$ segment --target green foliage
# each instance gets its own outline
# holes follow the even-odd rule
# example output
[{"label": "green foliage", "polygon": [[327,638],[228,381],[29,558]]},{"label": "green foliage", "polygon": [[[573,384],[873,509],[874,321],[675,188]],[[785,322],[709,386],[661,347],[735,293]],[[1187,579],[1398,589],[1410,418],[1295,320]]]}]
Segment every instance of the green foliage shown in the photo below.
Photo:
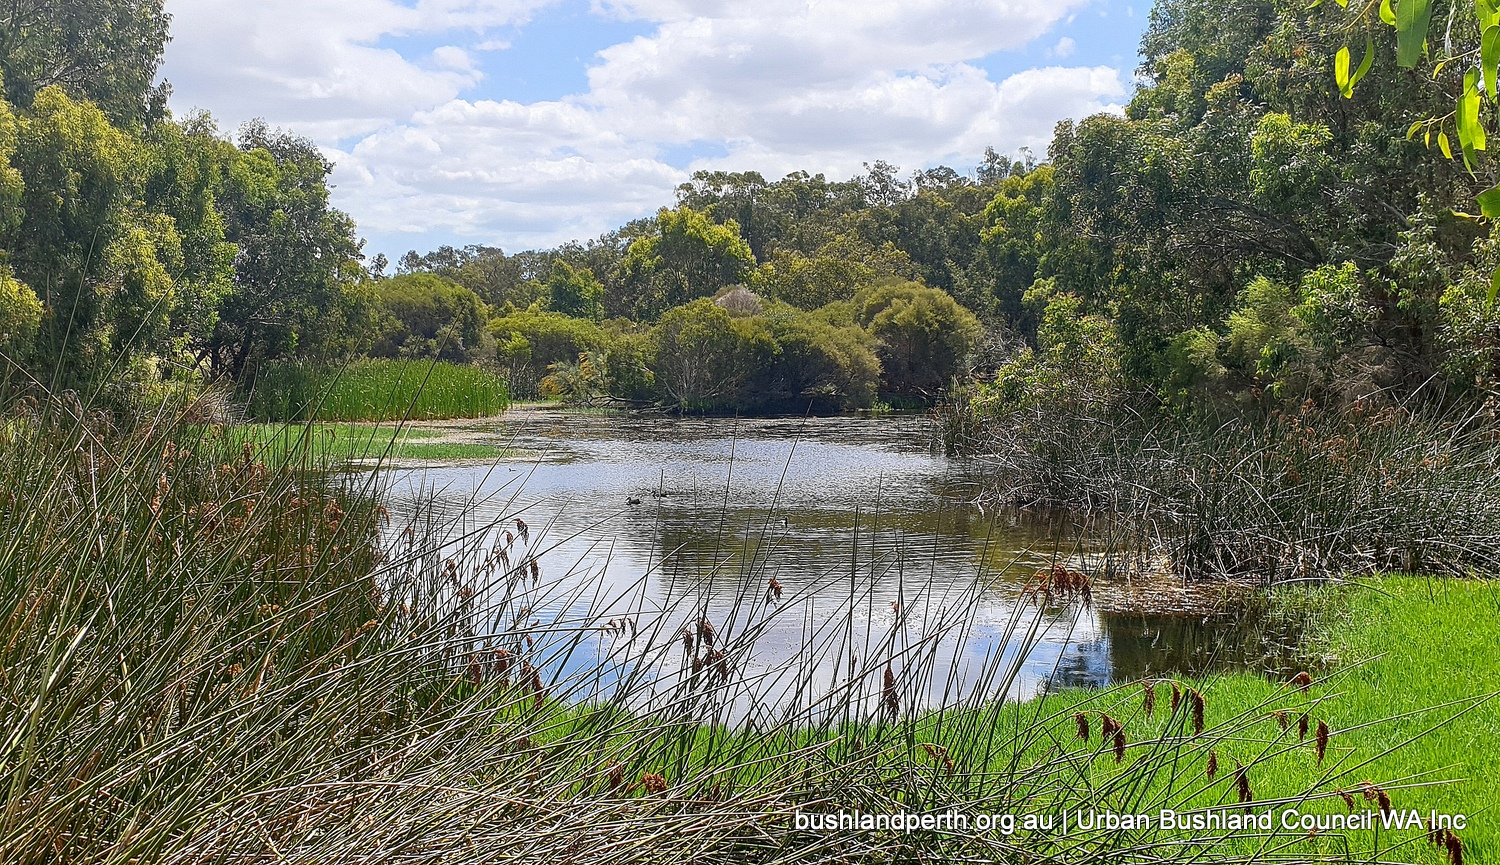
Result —
[{"label": "green foliage", "polygon": [[948,387],[955,377],[967,372],[969,359],[983,335],[983,328],[977,318],[945,292],[916,283],[891,281],[862,290],[854,299],[854,317],[878,343],[882,372],[882,389],[888,393],[931,399]]},{"label": "green foliage", "polygon": [[855,234],[846,233],[837,235],[819,247],[815,254],[809,257],[795,250],[777,250],[768,262],[756,272],[754,283],[768,298],[785,302],[803,309],[815,309],[826,304],[851,298],[859,288],[883,278],[911,278],[915,272],[909,256],[889,241],[877,247]]},{"label": "green foliage", "polygon": [[756,261],[749,246],[740,236],[738,226],[732,222],[722,225],[710,222],[705,214],[683,205],[675,210],[663,209],[657,214],[654,231],[631,243],[622,264],[626,287],[636,318],[654,320],[668,308],[684,304],[697,297],[711,296],[724,286],[744,281]]},{"label": "green foliage", "polygon": [[28,347],[40,324],[42,316],[42,303],[29,287],[15,279],[9,268],[0,269],[0,353],[8,354]]},{"label": "green foliage", "polygon": [[550,310],[573,317],[589,319],[597,323],[604,318],[604,287],[587,268],[574,268],[565,261],[557,260],[553,264],[546,284]]},{"label": "green foliage", "polygon": [[663,313],[653,333],[656,344],[655,381],[664,399],[679,409],[698,411],[733,407],[741,398],[743,389],[750,385],[758,371],[769,366],[777,347],[764,321],[756,318],[736,318],[710,299],[701,298]]},{"label": "green foliage", "polygon": [[305,361],[279,361],[268,365],[249,386],[248,407],[255,418],[278,421],[374,421],[433,420],[466,417],[488,417],[502,412],[510,403],[506,383],[493,374],[472,366],[435,361],[364,359],[340,367]]},{"label": "green foliage", "polygon": [[374,290],[379,304],[380,328],[371,348],[371,355],[385,357],[433,358],[455,362],[473,360],[485,345],[488,312],[481,300],[470,290],[432,274],[420,273],[402,275],[379,281]]},{"label": "green foliage", "polygon": [[59,86],[75,99],[96,103],[114,122],[131,127],[164,114],[169,86],[154,83],[168,36],[169,17],[161,0],[21,0],[0,9],[0,72],[3,76],[5,99],[15,105],[30,105],[34,97],[49,85]]},{"label": "green foliage", "polygon": [[216,329],[204,351],[216,370],[240,379],[249,365],[289,354],[314,358],[333,358],[362,347],[372,306],[370,295],[360,284],[365,274],[358,262],[359,248],[350,217],[331,207],[326,179],[332,168],[311,141],[267,130],[262,123],[250,123],[239,132],[239,152],[231,162],[219,200],[228,240],[238,247],[233,292],[221,305]]},{"label": "green foliage", "polygon": [[1102,408],[1112,407],[1121,397],[1124,387],[1121,362],[1121,349],[1111,322],[1103,316],[1084,314],[1082,300],[1071,294],[1047,293],[1045,285],[1029,298],[1030,303],[1042,306],[1036,349],[1025,349],[998,370],[992,382],[981,382],[972,396],[972,410],[982,416],[997,419],[1020,413],[1037,411],[1074,417],[1094,415]]},{"label": "green foliage", "polygon": [[518,395],[531,395],[537,393],[538,384],[554,363],[576,363],[580,355],[603,349],[606,342],[604,331],[592,321],[570,317],[561,313],[544,311],[534,306],[526,310],[508,313],[492,320],[487,327],[496,344],[496,361],[506,372],[506,379]]}]

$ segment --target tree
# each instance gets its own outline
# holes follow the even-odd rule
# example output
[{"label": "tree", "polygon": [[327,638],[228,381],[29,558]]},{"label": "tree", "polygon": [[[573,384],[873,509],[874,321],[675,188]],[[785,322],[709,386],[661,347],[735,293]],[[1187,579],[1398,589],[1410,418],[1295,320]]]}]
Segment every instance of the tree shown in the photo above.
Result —
[{"label": "tree", "polygon": [[738,225],[732,221],[722,225],[713,224],[702,212],[683,206],[675,210],[663,209],[657,213],[655,230],[630,244],[623,263],[625,282],[635,317],[654,320],[667,309],[684,304],[697,297],[711,296],[724,286],[744,281],[755,261],[748,244],[740,237]]},{"label": "tree", "polygon": [[883,388],[887,393],[930,400],[948,387],[954,377],[966,371],[967,361],[983,336],[983,328],[977,318],[945,292],[916,283],[892,281],[861,291],[854,300],[854,317],[878,341]]},{"label": "tree", "polygon": [[239,151],[230,164],[221,201],[227,240],[237,245],[234,290],[223,302],[216,328],[204,353],[216,370],[240,379],[250,364],[287,354],[310,357],[335,357],[360,345],[371,299],[363,284],[365,276],[351,218],[330,206],[327,179],[332,167],[310,141],[283,133],[272,133],[260,122],[245,125],[239,135]]},{"label": "tree", "polygon": [[480,351],[486,339],[487,309],[475,293],[451,281],[430,273],[408,273],[377,282],[374,292],[379,303],[380,327],[370,351],[376,356],[433,358],[454,362],[463,362],[473,359]]},{"label": "tree", "polygon": [[736,406],[743,397],[742,391],[758,371],[768,368],[777,348],[763,319],[735,317],[706,297],[664,312],[654,332],[657,385],[666,400],[681,410],[707,410]]},{"label": "tree", "polygon": [[593,272],[586,268],[575,268],[564,261],[558,260],[553,263],[546,285],[550,309],[573,317],[584,318],[597,322],[604,318],[604,287],[594,276]]},{"label": "tree", "polygon": [[165,13],[163,0],[17,0],[0,8],[0,64],[6,99],[14,105],[29,106],[38,93],[50,86],[60,87],[74,99],[92,101],[114,121],[129,127],[164,116],[168,86],[154,83],[168,36],[169,16]]}]

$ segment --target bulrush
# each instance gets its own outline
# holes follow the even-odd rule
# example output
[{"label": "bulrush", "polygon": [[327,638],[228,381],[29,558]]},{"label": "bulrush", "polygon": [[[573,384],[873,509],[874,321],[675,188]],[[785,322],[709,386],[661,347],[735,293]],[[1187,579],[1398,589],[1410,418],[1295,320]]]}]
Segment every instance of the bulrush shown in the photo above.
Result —
[{"label": "bulrush", "polygon": [[896,680],[892,667],[888,665],[884,672],[881,705],[889,720],[893,721],[898,717],[900,710],[900,703]]},{"label": "bulrush", "polygon": [[620,787],[624,782],[624,776],[625,768],[623,764],[617,761],[612,761],[608,764],[607,779],[608,789],[614,790]]},{"label": "bulrush", "polygon": [[1309,689],[1313,680],[1307,671],[1300,672],[1290,680],[1289,684],[1296,686],[1300,690],[1306,693]]},{"label": "bulrush", "polygon": [[1145,717],[1148,721],[1153,717],[1156,703],[1155,680],[1146,680],[1141,683],[1143,692],[1142,703],[1142,709]]},{"label": "bulrush", "polygon": [[1253,801],[1253,796],[1250,783],[1246,769],[1239,761],[1236,761],[1236,767],[1235,778],[1237,790],[1238,801],[1242,803],[1248,803]]},{"label": "bulrush", "polygon": [[1463,865],[1463,844],[1457,835],[1450,831],[1446,834],[1445,845],[1450,865]]},{"label": "bulrush", "polygon": [[1192,713],[1192,722],[1195,734],[1201,734],[1205,727],[1205,698],[1197,689],[1189,689],[1187,693]]},{"label": "bulrush", "polygon": [[666,779],[661,774],[655,773],[644,773],[641,777],[640,783],[645,789],[649,793],[655,794],[664,791],[667,787]]},{"label": "bulrush", "polygon": [[1101,712],[1101,737],[1107,740],[1113,736],[1117,732],[1122,729],[1122,725],[1106,713]]},{"label": "bulrush", "polygon": [[1059,601],[1066,604],[1078,600],[1086,609],[1092,605],[1092,588],[1090,578],[1084,573],[1070,570],[1060,565],[1054,565],[1050,568],[1037,571],[1023,589],[1022,596],[1040,605],[1051,605]]},{"label": "bulrush", "polygon": [[1126,737],[1122,728],[1118,727],[1114,732],[1113,742],[1113,746],[1116,763],[1118,764],[1123,761],[1127,745]]},{"label": "bulrush", "polygon": [[1341,788],[1335,791],[1342,799],[1346,807],[1346,811],[1352,812],[1356,805],[1355,800],[1351,794]]},{"label": "bulrush", "polygon": [[715,629],[707,618],[700,618],[697,627],[697,635],[702,646],[706,649],[711,649],[714,644],[716,636]]},{"label": "bulrush", "polygon": [[1273,710],[1270,714],[1277,722],[1280,730],[1284,731],[1288,729],[1289,723],[1288,713],[1283,710]]},{"label": "bulrush", "polygon": [[1076,737],[1081,740],[1088,741],[1090,737],[1090,727],[1088,717],[1084,712],[1074,713],[1074,718],[1077,730]]},{"label": "bulrush", "polygon": [[1299,743],[1306,740],[1309,727],[1309,716],[1304,712],[1299,718],[1298,723],[1298,729]]},{"label": "bulrush", "polygon": [[1362,783],[1363,795],[1366,800],[1376,802],[1379,809],[1383,815],[1389,815],[1392,809],[1392,805],[1388,794],[1374,783],[1367,780]]},{"label": "bulrush", "polygon": [[1174,680],[1171,684],[1172,688],[1171,705],[1171,712],[1174,716],[1178,712],[1181,705],[1182,697],[1182,692],[1178,683]]},{"label": "bulrush", "polygon": [[1207,779],[1211,781],[1218,774],[1218,759],[1216,750],[1211,749],[1208,755],[1207,763],[1205,773]]},{"label": "bulrush", "polygon": [[521,518],[516,518],[514,522],[518,535],[523,543],[529,543],[529,527]]},{"label": "bulrush", "polygon": [[1321,765],[1324,760],[1326,754],[1330,733],[1329,728],[1325,721],[1320,720],[1317,725],[1315,740],[1315,752],[1318,764]]},{"label": "bulrush", "polygon": [[783,590],[782,586],[774,576],[769,578],[768,585],[767,598],[768,602],[772,600],[779,601],[782,596]]}]

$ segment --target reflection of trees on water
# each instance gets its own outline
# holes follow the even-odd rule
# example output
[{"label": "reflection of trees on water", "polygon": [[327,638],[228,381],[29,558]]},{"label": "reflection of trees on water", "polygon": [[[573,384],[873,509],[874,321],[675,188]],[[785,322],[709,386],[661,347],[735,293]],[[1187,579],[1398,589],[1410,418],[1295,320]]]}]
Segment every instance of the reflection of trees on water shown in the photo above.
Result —
[{"label": "reflection of trees on water", "polygon": [[1100,636],[1095,640],[1079,643],[1060,660],[1059,668],[1051,683],[1052,687],[1097,686],[1151,677],[1196,676],[1227,669],[1278,669],[1277,641],[1267,639],[1263,621],[1253,611],[1234,615],[1187,615],[1097,612]]}]

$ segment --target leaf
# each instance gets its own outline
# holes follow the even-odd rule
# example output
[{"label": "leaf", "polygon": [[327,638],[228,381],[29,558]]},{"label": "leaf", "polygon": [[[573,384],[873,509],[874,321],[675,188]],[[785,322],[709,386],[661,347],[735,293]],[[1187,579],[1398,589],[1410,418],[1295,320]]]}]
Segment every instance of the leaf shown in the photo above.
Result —
[{"label": "leaf", "polygon": [[1476,203],[1479,204],[1482,215],[1488,218],[1500,218],[1500,184],[1478,194],[1475,198]]},{"label": "leaf", "polygon": [[1484,76],[1486,90],[1491,100],[1495,100],[1497,96],[1497,71],[1500,71],[1500,26],[1492,25],[1483,32],[1481,54],[1481,65]]},{"label": "leaf", "polygon": [[1487,298],[1489,306],[1493,308],[1496,302],[1497,295],[1500,295],[1500,267],[1492,275],[1491,283]]},{"label": "leaf", "polygon": [[1394,26],[1396,23],[1396,17],[1391,5],[1391,0],[1381,0],[1379,11],[1379,17],[1385,24]]},{"label": "leaf", "polygon": [[1438,143],[1441,151],[1445,157],[1451,160],[1453,157],[1448,137],[1445,132],[1441,131],[1438,134]]},{"label": "leaf", "polygon": [[1367,32],[1365,53],[1358,67],[1349,80],[1349,92],[1348,96],[1352,98],[1353,89],[1372,67],[1375,51],[1372,38]]},{"label": "leaf", "polygon": [[1422,53],[1429,26],[1431,14],[1431,0],[1400,0],[1395,9],[1397,36],[1397,63],[1404,68],[1414,68]]},{"label": "leaf", "polygon": [[1483,126],[1479,119],[1479,114],[1481,98],[1480,94],[1479,69],[1470,69],[1465,73],[1463,89],[1457,103],[1456,114],[1456,123],[1461,147],[1464,151],[1466,162],[1472,170],[1473,152],[1486,150],[1486,134]]},{"label": "leaf", "polygon": [[1412,141],[1416,133],[1423,125],[1425,121],[1420,120],[1413,123],[1409,128],[1406,138],[1407,141]]},{"label": "leaf", "polygon": [[1345,45],[1339,49],[1335,56],[1334,67],[1335,80],[1342,95],[1346,98],[1352,98],[1352,86],[1350,80],[1350,49]]}]

